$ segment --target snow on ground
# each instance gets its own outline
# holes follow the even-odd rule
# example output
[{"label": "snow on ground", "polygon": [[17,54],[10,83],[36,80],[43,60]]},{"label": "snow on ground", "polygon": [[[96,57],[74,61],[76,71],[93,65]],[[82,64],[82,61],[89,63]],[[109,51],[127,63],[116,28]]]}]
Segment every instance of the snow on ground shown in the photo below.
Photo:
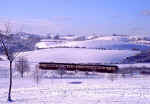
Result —
[{"label": "snow on ground", "polygon": [[150,41],[146,40],[137,40],[139,41],[134,41],[134,43],[143,44],[145,44],[150,45]]},{"label": "snow on ground", "polygon": [[119,63],[124,59],[127,57],[132,56],[138,53],[138,51],[122,50],[102,50],[90,49],[72,48],[53,48],[49,49],[45,49],[39,50],[28,52],[26,52],[22,54],[23,56],[27,57],[30,62],[52,62],[69,63],[103,63],[101,64],[108,63]]},{"label": "snow on ground", "polygon": [[[134,55],[138,53],[138,51],[122,50],[99,50],[93,49],[69,48],[53,48],[49,49],[46,49],[38,50],[27,52],[25,52],[18,55],[23,56],[25,56],[27,59],[29,61],[31,70],[34,71],[36,66],[39,62],[50,62],[67,63],[90,63],[113,64],[119,63],[124,59],[127,57]],[[7,60],[2,60],[4,61],[0,61],[0,77],[2,76],[8,75],[9,63]],[[13,64],[13,69],[14,67],[14,62]],[[14,74],[16,74],[15,72]]]},{"label": "snow on ground", "polygon": [[150,63],[136,63],[134,64],[115,64],[120,67],[119,68],[134,67],[145,67],[150,68]]},{"label": "snow on ground", "polygon": [[[12,93],[12,97],[14,101],[13,103],[6,102],[7,98],[7,94],[8,90],[5,86],[1,86],[0,91],[0,104],[149,104],[150,102],[150,91],[149,80],[150,76],[145,76],[139,75],[141,76],[128,77],[122,78],[124,77],[113,75],[115,74],[101,74],[99,78],[87,78],[59,79],[43,79],[38,85],[31,79],[16,79],[12,80],[14,81]],[[8,86],[7,81],[8,83],[8,80],[2,79],[1,81],[0,79],[0,84],[2,84]]]},{"label": "snow on ground", "polygon": [[48,48],[53,46],[57,46],[59,44],[65,43],[67,41],[63,40],[44,40],[46,39],[39,41],[41,42],[36,43],[35,47],[40,49],[44,48]]},{"label": "snow on ground", "polygon": [[56,45],[49,46],[52,47],[60,47],[58,46],[63,47],[78,47],[93,48],[95,49],[100,48],[106,49],[110,49],[114,50],[112,49],[121,50],[131,50],[135,48],[140,49],[138,50],[142,50],[149,49],[150,48],[149,46],[137,44],[125,42],[126,41],[115,40],[111,40],[107,39],[109,40],[105,39],[107,40],[101,39],[103,40],[99,39],[95,39],[93,40],[79,41],[75,41],[64,43],[66,44],[61,44],[54,46]]},{"label": "snow on ground", "polygon": [[111,40],[124,41],[129,41],[129,38],[125,36],[103,36],[99,37],[95,40],[110,40],[113,41]]},{"label": "snow on ground", "polygon": [[139,50],[143,50],[150,49],[150,46],[143,44],[137,43],[130,41],[129,37],[117,36],[102,36],[94,39],[81,41],[65,41],[57,43],[47,42],[43,42],[37,43],[35,47],[39,48],[43,48],[58,47],[77,47],[84,48],[82,47],[89,48],[93,48],[95,49],[99,48],[103,49],[122,50],[131,50],[135,49],[135,48]]},{"label": "snow on ground", "polygon": [[[18,77],[13,77],[12,97],[14,101],[13,103],[7,102],[8,86],[8,74],[6,74],[8,69],[8,61],[0,61],[0,75],[0,104],[150,104],[150,87],[149,82],[150,76],[138,75],[131,76],[131,75],[122,76],[118,74],[112,74],[102,73],[94,75],[85,75],[85,73],[78,73],[74,77],[70,77],[64,76],[62,79],[55,77],[54,78],[52,74],[48,75],[52,77],[48,78],[44,78],[40,81],[38,85],[36,83],[33,78],[29,77],[22,79]],[[28,52],[21,54],[27,57],[32,66],[42,61],[47,62],[53,62],[88,63],[99,63],[120,62],[124,58],[138,53],[137,51],[123,50],[101,50],[91,49],[69,48],[53,48],[47,49],[39,50]],[[3,75],[7,77],[3,77]]]}]

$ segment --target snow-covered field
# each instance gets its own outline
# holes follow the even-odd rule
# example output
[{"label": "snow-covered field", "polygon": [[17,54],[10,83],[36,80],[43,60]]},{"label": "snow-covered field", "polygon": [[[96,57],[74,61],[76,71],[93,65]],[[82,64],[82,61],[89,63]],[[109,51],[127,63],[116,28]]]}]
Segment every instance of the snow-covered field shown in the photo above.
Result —
[{"label": "snow-covered field", "polygon": [[104,64],[111,63],[119,63],[124,59],[127,57],[132,56],[140,52],[136,51],[126,50],[102,50],[90,49],[72,48],[51,48],[49,49],[39,50],[28,52],[24,52],[26,53],[20,54],[22,55],[26,57],[27,57],[30,62],[57,62],[64,63],[62,62],[71,63],[100,63]]},{"label": "snow-covered field", "polygon": [[79,78],[65,79],[67,78],[59,79],[45,79],[41,80],[38,85],[35,83],[33,79],[27,79],[29,78],[21,79],[14,78],[14,82],[13,86],[12,95],[14,102],[12,103],[7,102],[7,94],[8,90],[6,86],[8,86],[8,79],[4,78],[0,80],[0,85],[4,85],[0,87],[0,104],[149,104],[150,102],[150,87],[149,82],[150,76],[134,75],[136,76],[129,77],[131,76],[121,77],[120,75],[110,74],[100,74],[99,77],[95,78]]},{"label": "snow-covered field", "polygon": [[146,44],[143,43],[144,39],[141,43],[141,44],[136,40],[132,40],[132,38],[131,37],[115,36],[101,36],[103,37],[98,37],[94,39],[79,41],[69,41],[65,40],[62,42],[55,42],[55,43],[53,42],[54,40],[43,42],[43,41],[36,44],[37,49],[38,48],[42,48],[59,47],[78,47],[83,48],[83,47],[85,48],[100,49],[119,50],[131,50],[135,49],[142,50],[150,49],[150,46]]},{"label": "snow-covered field", "polygon": [[133,64],[115,64],[121,68],[132,67],[145,67],[150,68],[150,63],[137,63]]},{"label": "snow-covered field", "polygon": [[125,42],[126,41],[114,40],[105,40],[95,39],[93,40],[79,41],[75,41],[69,42],[62,44],[57,44],[56,46],[54,45],[50,45],[50,47],[82,47],[95,49],[99,48],[100,49],[108,49],[112,50],[110,49],[114,50],[112,49],[121,50],[131,50],[135,48],[140,49],[138,50],[142,50],[149,49],[150,48],[149,46],[137,44]]},{"label": "snow-covered field", "polygon": [[[150,87],[149,82],[150,76],[146,75],[129,75],[131,74],[125,75],[116,74],[100,73],[101,74],[95,73],[90,75],[86,75],[86,73],[79,72],[75,75],[64,75],[62,79],[56,76],[54,77],[53,73],[49,72],[47,76],[49,76],[48,78],[46,77],[42,78],[38,84],[34,81],[32,74],[23,79],[15,75],[13,79],[12,97],[14,101],[11,103],[7,102],[8,84],[9,80],[8,79],[8,65],[9,67],[8,61],[0,61],[0,104],[150,104]],[[116,63],[121,63],[123,59],[127,57],[132,56],[140,52],[138,51],[129,50],[135,47],[143,48],[143,46],[134,44],[126,43],[126,39],[122,38],[118,38],[110,37],[103,37],[92,40],[80,41],[71,41],[60,45],[67,45],[71,47],[88,47],[86,48],[53,48],[38,50],[27,52],[20,54],[20,56],[25,56],[28,60],[31,66],[31,71],[35,70],[35,65],[39,62],[53,62],[82,63],[89,63],[116,64],[120,67],[127,67]],[[110,48],[110,50],[101,50],[96,48],[106,48]],[[93,48],[95,49],[86,49],[88,48]],[[16,74],[15,72],[12,74]]]}]

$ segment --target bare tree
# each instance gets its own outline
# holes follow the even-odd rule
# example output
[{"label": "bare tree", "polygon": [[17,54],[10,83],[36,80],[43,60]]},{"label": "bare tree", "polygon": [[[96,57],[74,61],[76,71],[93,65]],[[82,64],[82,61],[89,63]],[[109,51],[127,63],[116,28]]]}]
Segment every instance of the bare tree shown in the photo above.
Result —
[{"label": "bare tree", "polygon": [[12,82],[13,84],[12,77],[12,64],[14,60],[20,53],[24,48],[25,47],[21,47],[18,51],[18,53],[14,53],[17,52],[12,50],[18,47],[15,47],[16,44],[17,46],[16,41],[12,40],[14,41],[11,40],[13,39],[12,36],[11,32],[12,26],[9,21],[7,24],[6,22],[5,26],[4,24],[5,30],[1,30],[0,33],[0,41],[2,46],[4,50],[3,50],[5,55],[6,55],[7,58],[9,62],[9,86],[8,97],[8,101],[12,102],[10,101],[12,101],[11,96]]},{"label": "bare tree", "polygon": [[29,72],[30,70],[29,64],[27,59],[24,57],[22,56],[18,58],[15,63],[15,67],[16,71],[18,71],[20,74],[23,79],[23,77],[25,72]]},{"label": "bare tree", "polygon": [[[9,85],[8,99],[8,101],[12,101],[11,96],[12,81],[12,63],[14,60],[14,56],[12,52],[10,51],[8,51],[8,47],[6,46],[6,42],[7,38],[4,37],[7,36],[11,33],[9,32],[11,32],[10,23],[6,24],[5,25],[5,29],[3,33],[2,32],[0,33],[1,37],[1,40],[2,46],[4,50],[4,52],[9,62],[9,72],[10,70],[9,75],[9,82],[10,80]],[[4,36],[3,34],[4,32]]]},{"label": "bare tree", "polygon": [[39,71],[39,66],[37,65],[36,64],[35,69],[33,75],[34,73],[33,77],[34,75],[34,81],[36,82],[37,86],[41,80],[43,72],[42,74],[40,70]]},{"label": "bare tree", "polygon": [[9,75],[10,80],[9,87],[8,97],[8,101],[12,101],[11,96],[12,80],[12,63],[14,59],[13,53],[9,53],[9,52],[3,40],[1,41],[5,52],[5,56],[6,55],[9,62],[10,70],[9,68],[10,72],[9,73],[10,77]]}]

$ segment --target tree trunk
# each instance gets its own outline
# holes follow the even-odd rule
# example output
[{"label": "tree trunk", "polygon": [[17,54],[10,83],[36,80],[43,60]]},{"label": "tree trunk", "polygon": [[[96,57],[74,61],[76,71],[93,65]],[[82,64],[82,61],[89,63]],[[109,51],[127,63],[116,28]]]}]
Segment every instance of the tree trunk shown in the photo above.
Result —
[{"label": "tree trunk", "polygon": [[11,97],[11,93],[12,83],[12,61],[8,62],[10,63],[10,70],[9,74],[10,74],[9,78],[10,80],[9,87],[8,100],[8,101],[12,101]]},{"label": "tree trunk", "polygon": [[21,69],[21,78],[23,78],[23,73],[24,75],[23,69]]},{"label": "tree trunk", "polygon": [[21,76],[23,79],[24,67],[23,62],[23,58],[22,56],[21,65],[22,65],[21,68]]}]

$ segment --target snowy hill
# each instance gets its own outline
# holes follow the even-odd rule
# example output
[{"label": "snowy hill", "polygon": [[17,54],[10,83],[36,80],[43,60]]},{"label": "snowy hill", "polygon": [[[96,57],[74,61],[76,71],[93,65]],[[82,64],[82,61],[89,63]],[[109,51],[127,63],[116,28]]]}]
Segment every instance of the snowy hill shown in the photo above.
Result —
[{"label": "snowy hill", "polygon": [[35,51],[27,52],[23,53],[22,55],[26,56],[29,60],[29,61],[34,62],[49,62],[70,63],[119,63],[124,59],[127,57],[132,56],[140,52],[135,51],[125,50],[103,50],[89,49],[71,48],[53,48],[51,49],[44,49]]},{"label": "snowy hill", "polygon": [[84,48],[82,47],[87,48],[100,49],[115,50],[113,49],[118,50],[143,50],[141,51],[145,50],[150,49],[150,46],[143,44],[136,43],[135,41],[131,41],[132,38],[131,37],[123,36],[101,36],[103,37],[98,37],[94,39],[81,41],[66,41],[58,43],[57,41],[57,43],[45,42],[40,42],[36,44],[37,49],[38,48],[42,48],[59,47],[69,47],[74,48],[78,47],[79,48]]},{"label": "snowy hill", "polygon": [[126,63],[149,63],[150,61],[150,51],[147,51],[143,52],[134,56],[129,57],[123,61]]}]

